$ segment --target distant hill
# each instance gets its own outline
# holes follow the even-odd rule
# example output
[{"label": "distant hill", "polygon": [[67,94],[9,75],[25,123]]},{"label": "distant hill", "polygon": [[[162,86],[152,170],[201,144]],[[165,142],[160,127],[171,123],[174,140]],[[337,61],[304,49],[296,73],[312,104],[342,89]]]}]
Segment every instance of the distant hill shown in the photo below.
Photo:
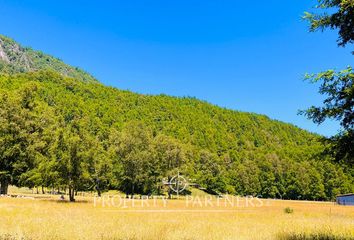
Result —
[{"label": "distant hill", "polygon": [[70,66],[64,63],[60,60],[51,56],[27,47],[23,47],[19,44],[13,40],[5,36],[0,35],[0,72],[9,74],[27,72],[42,70],[47,70],[51,69],[66,76],[75,78],[79,80],[88,81],[96,81],[96,79],[92,76],[79,68]]}]

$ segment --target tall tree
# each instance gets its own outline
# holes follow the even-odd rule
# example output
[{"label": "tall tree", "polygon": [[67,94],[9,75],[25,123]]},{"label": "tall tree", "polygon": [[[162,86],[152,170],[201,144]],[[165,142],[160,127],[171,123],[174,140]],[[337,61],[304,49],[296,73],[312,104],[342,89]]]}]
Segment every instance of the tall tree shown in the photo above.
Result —
[{"label": "tall tree", "polygon": [[35,187],[42,186],[42,191],[44,194],[43,187],[45,186],[49,187],[49,182],[52,182],[54,177],[52,172],[48,170],[50,154],[49,149],[54,140],[52,134],[55,129],[55,121],[57,120],[53,111],[48,105],[42,102],[33,100],[35,99],[36,88],[34,84],[26,87],[22,94],[22,106],[26,109],[30,109],[31,122],[27,121],[27,125],[30,126],[29,133],[27,137],[26,156],[26,161],[22,161],[21,167],[23,173],[19,176],[18,185],[24,186]]},{"label": "tall tree", "polygon": [[[173,176],[176,176],[179,170],[181,174],[187,174],[183,171],[182,167],[185,163],[185,152],[183,146],[177,141],[173,138],[163,135],[159,135],[154,138],[153,146],[155,154],[153,160],[150,165],[155,165],[151,168],[155,170],[150,172],[150,175],[154,176],[154,185],[157,186],[158,193],[160,193],[159,190],[158,185],[162,183],[162,178],[167,177],[167,182],[170,182]],[[169,198],[171,198],[173,192],[169,187],[168,192]]]},{"label": "tall tree", "polygon": [[[317,74],[307,75],[306,79],[313,83],[321,83],[319,93],[326,96],[322,106],[318,107],[314,106],[305,111],[300,112],[316,123],[321,124],[327,119],[339,120],[342,128],[338,134],[328,139],[327,138],[329,152],[333,155],[336,160],[347,163],[352,167],[354,163],[354,72],[350,65],[347,69],[337,72],[330,70]],[[354,42],[354,2],[351,0],[319,0],[319,4],[315,7],[321,11],[318,13],[310,13],[306,12],[304,18],[310,22],[310,30],[314,31],[319,29],[323,30],[327,28],[339,30],[338,45],[343,47]]]},{"label": "tall tree", "polygon": [[33,160],[35,156],[36,149],[41,147],[41,141],[38,137],[40,123],[38,117],[39,114],[34,97],[37,87],[36,85],[27,84],[17,92],[12,94],[0,93],[0,186],[0,194],[7,194],[8,186],[10,184],[21,184],[21,181],[28,171],[33,168]]},{"label": "tall tree", "polygon": [[86,137],[86,151],[84,152],[85,160],[84,164],[87,165],[83,168],[86,170],[84,178],[88,179],[89,183],[88,188],[96,190],[99,197],[101,196],[102,191],[107,189],[109,187],[112,177],[113,179],[112,168],[113,168],[111,158],[109,158],[107,152],[104,148],[101,142],[95,137],[91,136],[87,134]]},{"label": "tall tree", "polygon": [[19,105],[16,101],[6,94],[2,93],[0,97],[0,162],[0,194],[7,194],[8,186],[12,180],[12,176],[14,167],[13,165],[17,157],[21,154],[20,142],[24,140],[24,139],[20,137],[21,127],[22,123],[20,122],[21,118],[18,116],[19,110]]},{"label": "tall tree", "polygon": [[205,187],[207,191],[214,194],[218,193],[225,192],[226,183],[225,182],[225,176],[226,174],[220,159],[216,154],[213,154],[205,150],[200,151],[199,161],[197,167],[198,174],[197,175],[197,180]]},{"label": "tall tree", "polygon": [[151,157],[150,145],[151,141],[151,133],[142,122],[129,122],[121,132],[113,131],[111,135],[112,150],[115,160],[115,166],[121,169],[118,178],[120,181],[121,189],[133,197],[136,192],[142,192],[143,184],[147,169],[145,169],[146,163]]},{"label": "tall tree", "polygon": [[75,199],[75,192],[78,190],[80,182],[84,169],[85,152],[86,150],[83,139],[77,131],[73,126],[69,126],[62,128],[58,129],[56,133],[56,141],[53,145],[51,150],[53,154],[52,156],[56,162],[54,166],[56,170],[59,174],[60,179],[62,180],[62,184],[64,184],[68,187],[69,191],[69,200],[74,203]]}]

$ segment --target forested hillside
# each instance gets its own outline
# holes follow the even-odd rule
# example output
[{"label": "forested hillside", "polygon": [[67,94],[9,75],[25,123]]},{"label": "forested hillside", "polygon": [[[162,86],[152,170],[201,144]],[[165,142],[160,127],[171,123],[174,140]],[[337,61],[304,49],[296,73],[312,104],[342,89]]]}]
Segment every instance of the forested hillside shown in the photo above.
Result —
[{"label": "forested hillside", "polygon": [[2,190],[9,183],[30,187],[41,186],[57,188],[69,188],[72,197],[75,190],[92,190],[119,189],[127,193],[162,194],[166,191],[161,182],[177,173],[177,169],[194,183],[198,183],[209,192],[295,199],[333,199],[337,194],[353,191],[353,178],[346,170],[320,154],[323,147],[317,136],[292,125],[270,119],[262,115],[234,111],[221,108],[193,98],[179,98],[162,95],[156,96],[142,95],[105,86],[97,82],[81,81],[63,76],[53,71],[42,71],[22,74],[3,74],[0,78],[0,177]]},{"label": "forested hillside", "polygon": [[22,47],[14,41],[0,34],[0,193],[6,193],[8,184],[31,187],[68,188],[72,199],[76,190],[95,190],[99,193],[107,189],[118,189],[130,194],[138,193],[147,194],[162,194],[166,192],[162,182],[172,177],[178,170],[186,177],[212,193],[225,193],[294,199],[333,199],[337,194],[354,191],[352,174],[321,154],[323,147],[317,136],[292,125],[270,119],[262,115],[234,111],[221,108],[193,98],[179,98],[163,95],[155,96],[143,95],[104,86],[84,71],[70,66],[55,58],[29,48]]}]

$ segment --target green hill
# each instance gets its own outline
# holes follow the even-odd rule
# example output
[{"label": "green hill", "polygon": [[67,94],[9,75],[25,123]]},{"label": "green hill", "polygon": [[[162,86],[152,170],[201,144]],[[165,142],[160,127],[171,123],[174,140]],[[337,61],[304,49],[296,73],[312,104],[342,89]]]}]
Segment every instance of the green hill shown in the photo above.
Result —
[{"label": "green hill", "polygon": [[[0,181],[3,177],[13,184],[21,186],[46,186],[82,190],[95,189],[101,191],[107,189],[118,189],[128,193],[163,194],[167,189],[161,184],[179,171],[192,182],[196,183],[211,193],[225,193],[294,199],[333,199],[337,194],[353,191],[353,177],[341,167],[331,162],[329,158],[321,155],[323,148],[318,136],[290,124],[270,119],[263,115],[235,111],[221,108],[194,98],[181,98],[162,95],[155,96],[138,94],[105,86],[95,81],[79,81],[75,78],[66,77],[53,71],[41,71],[19,74],[4,74],[0,76],[0,140],[5,147],[0,147]],[[85,75],[81,75],[80,80],[84,80]]]}]

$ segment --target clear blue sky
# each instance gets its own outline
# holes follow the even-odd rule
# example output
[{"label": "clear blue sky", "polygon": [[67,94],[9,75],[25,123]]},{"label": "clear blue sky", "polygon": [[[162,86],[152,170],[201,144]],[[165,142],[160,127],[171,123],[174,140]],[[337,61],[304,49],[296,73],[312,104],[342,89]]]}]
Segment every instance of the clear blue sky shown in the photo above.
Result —
[{"label": "clear blue sky", "polygon": [[142,1],[36,1],[0,0],[0,33],[10,36],[24,45],[33,47],[60,58],[69,64],[81,67],[91,73],[105,84],[141,93],[156,94],[163,93],[176,96],[193,96],[221,106],[233,109],[264,114],[272,118],[291,123],[314,132],[330,135],[336,132],[338,125],[332,121],[319,127],[301,116],[297,116],[298,109],[303,109],[311,105],[320,103],[321,98],[317,93],[317,87],[302,81],[302,76],[307,72],[316,72],[330,68],[341,69],[352,63],[353,58],[349,49],[338,48],[336,44],[336,32],[308,33],[307,24],[300,19],[303,13],[318,2],[314,0],[281,1],[277,0],[268,1],[186,0],[171,1],[166,0]]}]

